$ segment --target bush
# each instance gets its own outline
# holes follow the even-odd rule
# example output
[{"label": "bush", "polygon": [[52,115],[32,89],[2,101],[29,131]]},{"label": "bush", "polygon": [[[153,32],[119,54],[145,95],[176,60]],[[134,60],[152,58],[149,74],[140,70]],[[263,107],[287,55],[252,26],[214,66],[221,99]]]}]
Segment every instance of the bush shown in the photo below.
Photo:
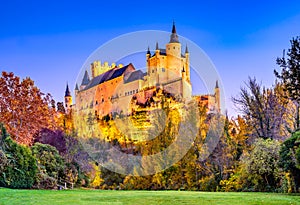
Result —
[{"label": "bush", "polygon": [[59,154],[58,150],[54,147],[50,145],[38,143],[35,143],[31,148],[32,152],[34,156],[37,160],[39,169],[41,173],[47,174],[50,177],[56,178],[57,180],[59,172],[63,169],[64,165],[64,162],[62,158]]},{"label": "bush", "polygon": [[35,183],[33,188],[38,189],[56,189],[57,187],[57,179],[54,178],[49,176],[46,174],[40,172],[40,173],[37,174],[37,178],[36,183]]},{"label": "bush", "polygon": [[213,175],[211,176],[207,176],[201,179],[199,182],[200,187],[199,190],[204,191],[216,191],[218,186],[218,184],[214,176]]}]

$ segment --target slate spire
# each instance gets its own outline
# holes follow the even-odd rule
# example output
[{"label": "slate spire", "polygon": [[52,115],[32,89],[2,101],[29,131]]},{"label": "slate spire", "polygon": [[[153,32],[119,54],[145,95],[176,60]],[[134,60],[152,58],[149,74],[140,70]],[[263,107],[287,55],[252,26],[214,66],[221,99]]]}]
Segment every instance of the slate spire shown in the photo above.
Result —
[{"label": "slate spire", "polygon": [[186,54],[189,53],[187,44],[186,46],[185,51]]},{"label": "slate spire", "polygon": [[173,20],[172,33],[170,37],[170,42],[168,43],[179,43],[178,36],[176,30],[175,23]]},{"label": "slate spire", "polygon": [[87,85],[90,81],[89,76],[87,70],[86,70],[83,78],[82,81],[81,85]]},{"label": "slate spire", "polygon": [[69,89],[68,82],[66,86],[65,97],[70,97],[71,95],[71,93]]}]

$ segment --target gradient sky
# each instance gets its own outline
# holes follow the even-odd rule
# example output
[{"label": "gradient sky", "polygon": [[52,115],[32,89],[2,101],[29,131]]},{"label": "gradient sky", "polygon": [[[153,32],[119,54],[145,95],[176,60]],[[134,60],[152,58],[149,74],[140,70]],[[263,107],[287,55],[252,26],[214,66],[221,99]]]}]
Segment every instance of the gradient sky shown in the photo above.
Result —
[{"label": "gradient sky", "polygon": [[193,41],[204,50],[214,63],[221,77],[225,92],[226,107],[231,115],[236,114],[230,98],[237,95],[240,88],[249,76],[254,76],[266,86],[271,86],[274,81],[273,69],[278,68],[275,62],[276,58],[282,55],[282,50],[289,47],[289,40],[293,37],[300,35],[300,0],[280,1],[175,1],[91,1],[87,0],[80,3],[73,1],[1,1],[0,12],[0,71],[11,71],[23,78],[27,76],[31,77],[42,91],[51,93],[56,101],[62,101],[67,80],[72,88],[81,67],[90,54],[105,42],[125,33],[143,30],[154,30],[171,31],[172,21],[176,22],[177,33]]}]

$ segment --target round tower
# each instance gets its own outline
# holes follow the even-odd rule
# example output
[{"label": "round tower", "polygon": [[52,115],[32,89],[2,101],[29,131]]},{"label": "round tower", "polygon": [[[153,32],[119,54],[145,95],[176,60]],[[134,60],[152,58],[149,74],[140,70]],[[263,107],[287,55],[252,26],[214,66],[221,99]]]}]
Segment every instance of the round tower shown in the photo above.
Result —
[{"label": "round tower", "polygon": [[187,82],[191,83],[190,82],[190,60],[189,53],[187,45],[186,44],[185,55],[185,62],[186,74],[186,78]]},{"label": "round tower", "polygon": [[218,79],[216,82],[215,91],[215,95],[214,93],[215,97],[215,107],[217,112],[221,112],[220,97],[220,89],[218,83]]},{"label": "round tower", "polygon": [[181,71],[182,67],[181,62],[181,45],[178,39],[178,34],[177,36],[175,24],[173,21],[172,33],[170,37],[170,41],[169,42],[166,46],[167,63],[167,67],[169,74],[170,77],[173,78],[180,77],[181,75]]},{"label": "round tower", "polygon": [[69,89],[68,82],[67,84],[65,94],[65,102],[66,112],[69,113],[72,108],[72,98],[71,93]]}]

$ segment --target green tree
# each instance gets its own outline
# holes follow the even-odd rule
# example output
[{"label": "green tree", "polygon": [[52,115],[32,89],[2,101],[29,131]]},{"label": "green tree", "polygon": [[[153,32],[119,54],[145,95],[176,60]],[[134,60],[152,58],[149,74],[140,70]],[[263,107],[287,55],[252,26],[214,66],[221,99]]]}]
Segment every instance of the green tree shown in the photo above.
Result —
[{"label": "green tree", "polygon": [[242,161],[245,165],[247,175],[248,175],[251,180],[254,187],[254,190],[259,191],[274,191],[278,185],[280,181],[279,157],[280,143],[279,141],[268,139],[264,140],[262,139],[257,139],[253,145],[253,148],[250,153],[249,156],[245,156]]},{"label": "green tree", "polygon": [[26,146],[18,144],[14,141],[7,135],[4,127],[0,126],[1,128],[1,142],[0,146],[2,151],[2,160],[4,159],[6,161],[5,164],[6,166],[1,168],[0,177],[0,186],[12,188],[32,188],[33,184],[35,183],[38,169],[37,170],[36,159],[32,154],[31,150]]},{"label": "green tree", "polygon": [[299,191],[300,185],[300,132],[295,132],[292,136],[292,137],[286,140],[282,145],[279,153],[280,155],[280,159],[279,164],[283,169],[285,171],[290,173],[291,175],[292,184],[296,185],[295,186],[291,188],[293,192]]},{"label": "green tree", "polygon": [[37,160],[37,164],[39,169],[39,173],[38,178],[36,185],[37,188],[55,188],[57,185],[57,180],[59,177],[59,173],[61,173],[64,167],[64,162],[62,158],[56,148],[46,144],[36,143],[31,147],[32,152],[34,156]]}]

